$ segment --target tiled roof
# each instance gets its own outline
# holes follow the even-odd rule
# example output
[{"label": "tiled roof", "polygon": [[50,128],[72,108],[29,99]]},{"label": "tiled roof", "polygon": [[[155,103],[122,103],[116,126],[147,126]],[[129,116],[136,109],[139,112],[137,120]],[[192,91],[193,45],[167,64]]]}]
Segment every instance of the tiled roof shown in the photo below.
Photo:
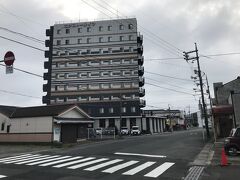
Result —
[{"label": "tiled roof", "polygon": [[60,114],[74,106],[76,106],[73,104],[66,104],[62,105],[51,105],[43,106],[25,107],[20,107],[4,106],[0,106],[0,113],[2,113],[7,116],[11,118],[30,117],[50,116],[56,116]]}]

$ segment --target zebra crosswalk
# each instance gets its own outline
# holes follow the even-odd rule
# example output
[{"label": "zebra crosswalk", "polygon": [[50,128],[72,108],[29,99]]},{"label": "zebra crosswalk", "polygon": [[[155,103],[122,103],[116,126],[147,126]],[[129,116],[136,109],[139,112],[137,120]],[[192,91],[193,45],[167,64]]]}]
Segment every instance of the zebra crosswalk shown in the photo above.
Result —
[{"label": "zebra crosswalk", "polygon": [[[105,173],[112,174],[120,171],[122,175],[126,176],[130,176],[138,174],[145,176],[143,177],[156,178],[161,175],[176,163],[170,162],[165,162],[161,164],[158,162],[152,161],[148,161],[144,162],[135,160],[113,159],[106,157],[97,158],[97,157],[72,156],[54,155],[30,154],[22,154],[20,155],[12,156],[10,157],[0,158],[0,164],[11,164],[31,166],[47,167],[58,168],[65,168],[71,170],[76,170],[82,168],[83,171],[91,171],[89,172],[98,171]],[[7,177],[0,174],[0,178]]]}]

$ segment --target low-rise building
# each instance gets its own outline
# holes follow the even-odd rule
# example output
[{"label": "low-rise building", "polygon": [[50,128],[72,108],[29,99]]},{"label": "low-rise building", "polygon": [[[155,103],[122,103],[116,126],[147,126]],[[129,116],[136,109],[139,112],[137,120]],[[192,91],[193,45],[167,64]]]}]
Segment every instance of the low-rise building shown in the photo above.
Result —
[{"label": "low-rise building", "polygon": [[68,143],[75,142],[79,139],[83,139],[87,138],[87,128],[93,128],[93,124],[94,122],[92,118],[76,105],[50,105],[48,106],[24,107],[0,106],[0,123],[1,127],[0,132],[0,142],[59,142]]}]

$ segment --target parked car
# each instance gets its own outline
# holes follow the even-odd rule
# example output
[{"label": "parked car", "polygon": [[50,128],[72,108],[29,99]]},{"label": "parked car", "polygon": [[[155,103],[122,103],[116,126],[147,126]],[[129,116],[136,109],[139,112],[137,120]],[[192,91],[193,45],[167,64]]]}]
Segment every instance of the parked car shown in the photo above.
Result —
[{"label": "parked car", "polygon": [[236,128],[235,128],[231,130],[229,137],[226,138],[224,143],[224,147],[225,151],[228,155],[236,155],[240,153],[240,127]]},{"label": "parked car", "polygon": [[141,133],[139,126],[132,126],[131,133],[131,135],[140,135]]},{"label": "parked car", "polygon": [[100,135],[103,134],[103,129],[101,128],[96,128],[96,135]]},{"label": "parked car", "polygon": [[122,127],[120,131],[121,135],[128,135],[129,133],[129,131],[127,127]]},{"label": "parked car", "polygon": [[108,127],[110,128],[107,128],[104,130],[104,134],[107,135],[112,135],[117,134],[115,132],[115,128],[113,127]]}]

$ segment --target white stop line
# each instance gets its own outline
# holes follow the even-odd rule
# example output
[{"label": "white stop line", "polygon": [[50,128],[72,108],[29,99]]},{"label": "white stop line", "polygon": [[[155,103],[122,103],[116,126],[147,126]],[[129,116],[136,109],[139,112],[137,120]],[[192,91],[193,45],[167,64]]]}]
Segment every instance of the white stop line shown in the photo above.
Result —
[{"label": "white stop line", "polygon": [[135,156],[151,157],[160,158],[165,158],[168,156],[159,155],[155,155],[145,154],[131,153],[116,152],[113,154],[120,155]]},{"label": "white stop line", "polygon": [[0,178],[4,178],[8,176],[2,175],[0,175]]}]

